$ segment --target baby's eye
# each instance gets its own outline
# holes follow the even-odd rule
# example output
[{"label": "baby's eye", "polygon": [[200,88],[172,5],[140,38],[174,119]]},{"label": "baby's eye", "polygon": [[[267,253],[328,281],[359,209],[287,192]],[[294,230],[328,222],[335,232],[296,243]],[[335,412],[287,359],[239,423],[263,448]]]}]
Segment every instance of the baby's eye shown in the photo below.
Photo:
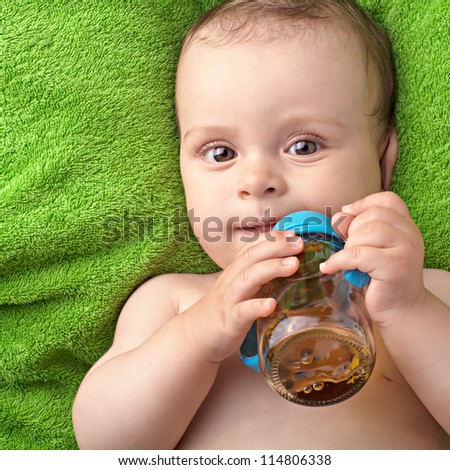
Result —
[{"label": "baby's eye", "polygon": [[213,163],[218,163],[227,162],[237,157],[237,153],[231,149],[227,147],[214,147],[206,152],[204,156],[207,161]]},{"label": "baby's eye", "polygon": [[300,140],[291,145],[288,150],[288,154],[295,155],[304,156],[311,155],[318,151],[321,148],[319,144],[313,141],[309,140]]}]

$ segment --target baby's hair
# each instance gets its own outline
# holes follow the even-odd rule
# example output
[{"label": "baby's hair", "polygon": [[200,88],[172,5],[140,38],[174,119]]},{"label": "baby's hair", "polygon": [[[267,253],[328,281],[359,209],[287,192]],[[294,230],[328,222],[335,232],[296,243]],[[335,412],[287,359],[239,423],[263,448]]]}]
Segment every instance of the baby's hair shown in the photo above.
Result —
[{"label": "baby's hair", "polygon": [[368,81],[375,80],[379,89],[377,106],[371,115],[378,117],[378,124],[382,123],[389,126],[393,120],[395,97],[395,79],[391,45],[387,33],[353,0],[228,0],[205,13],[189,31],[182,45],[181,58],[189,46],[196,43],[216,47],[234,43],[263,39],[269,41],[284,37],[288,38],[327,22],[336,26],[349,36],[349,31],[361,41],[365,54]]}]

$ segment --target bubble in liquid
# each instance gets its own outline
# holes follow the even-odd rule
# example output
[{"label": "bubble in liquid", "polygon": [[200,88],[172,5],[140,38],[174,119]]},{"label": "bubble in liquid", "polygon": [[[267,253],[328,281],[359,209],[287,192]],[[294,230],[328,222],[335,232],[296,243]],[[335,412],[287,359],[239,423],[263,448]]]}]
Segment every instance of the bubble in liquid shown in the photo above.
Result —
[{"label": "bubble in liquid", "polygon": [[304,393],[307,394],[311,393],[313,389],[312,388],[310,385],[308,385],[304,387],[303,390]]},{"label": "bubble in liquid", "polygon": [[324,383],[322,382],[318,382],[314,384],[313,383],[313,388],[315,391],[319,391],[323,389],[324,387]]},{"label": "bubble in liquid", "polygon": [[312,351],[309,349],[306,349],[302,350],[300,355],[301,363],[305,365],[311,364],[314,360],[314,356]]},{"label": "bubble in liquid", "polygon": [[297,397],[297,393],[293,392],[289,392],[287,395],[289,399],[295,400]]}]

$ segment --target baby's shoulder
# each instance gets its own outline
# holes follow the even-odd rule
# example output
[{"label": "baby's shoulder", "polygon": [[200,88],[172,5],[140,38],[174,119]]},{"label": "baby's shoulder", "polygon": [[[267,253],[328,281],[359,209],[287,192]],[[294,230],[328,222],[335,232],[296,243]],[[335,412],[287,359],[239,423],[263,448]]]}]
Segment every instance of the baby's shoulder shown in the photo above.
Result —
[{"label": "baby's shoulder", "polygon": [[146,301],[152,299],[152,304],[157,300],[173,307],[173,310],[177,313],[184,311],[201,298],[209,289],[213,285],[217,278],[217,273],[211,274],[173,273],[167,273],[149,279],[139,286],[133,294],[133,296]]},{"label": "baby's shoulder", "polygon": [[190,307],[202,297],[214,281],[214,275],[178,274],[165,274],[151,278],[144,282],[136,289],[132,293],[125,302],[118,319],[113,346],[105,357],[109,357],[136,347],[141,344],[175,316]]},{"label": "baby's shoulder", "polygon": [[423,274],[424,284],[428,291],[429,291],[448,305],[450,305],[450,272],[444,270],[436,269],[424,269]]}]

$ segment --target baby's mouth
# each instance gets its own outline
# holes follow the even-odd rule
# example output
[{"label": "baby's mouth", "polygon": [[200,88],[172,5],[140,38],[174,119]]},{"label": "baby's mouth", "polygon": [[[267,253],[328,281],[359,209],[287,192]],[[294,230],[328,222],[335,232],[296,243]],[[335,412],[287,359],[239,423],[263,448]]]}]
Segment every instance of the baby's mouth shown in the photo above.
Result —
[{"label": "baby's mouth", "polygon": [[246,225],[241,225],[240,229],[245,232],[249,232],[247,233],[253,235],[260,233],[265,233],[271,231],[276,224],[278,220],[269,220],[271,221],[266,221],[255,223],[250,223]]}]

